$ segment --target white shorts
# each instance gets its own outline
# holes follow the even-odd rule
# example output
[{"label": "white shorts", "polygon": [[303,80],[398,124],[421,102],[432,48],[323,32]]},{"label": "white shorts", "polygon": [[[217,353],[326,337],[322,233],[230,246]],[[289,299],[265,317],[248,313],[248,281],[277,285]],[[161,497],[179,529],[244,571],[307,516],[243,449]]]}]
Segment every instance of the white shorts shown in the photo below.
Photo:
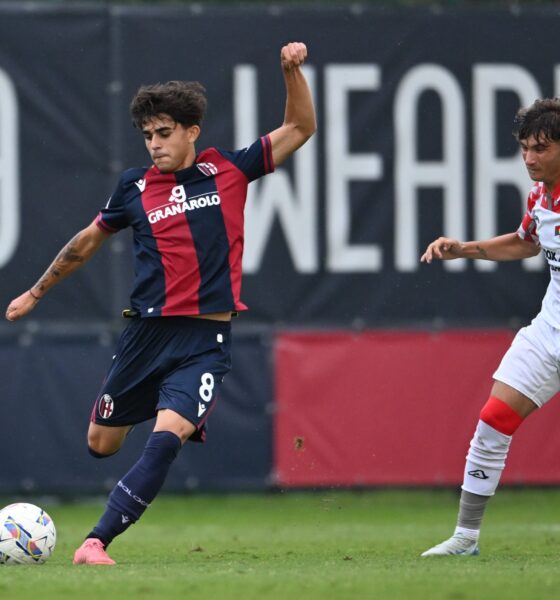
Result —
[{"label": "white shorts", "polygon": [[560,390],[560,377],[559,373],[560,359],[560,330],[554,328],[547,323],[540,314],[535,317],[530,325],[521,329],[517,334],[493,376],[495,380],[505,383],[525,395],[537,405],[541,407]]}]

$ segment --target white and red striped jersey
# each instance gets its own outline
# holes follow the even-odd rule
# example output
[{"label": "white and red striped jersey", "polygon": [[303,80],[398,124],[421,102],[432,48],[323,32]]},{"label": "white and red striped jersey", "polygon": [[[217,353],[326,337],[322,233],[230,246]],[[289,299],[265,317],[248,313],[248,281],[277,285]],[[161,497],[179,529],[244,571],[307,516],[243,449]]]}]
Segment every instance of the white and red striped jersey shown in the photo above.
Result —
[{"label": "white and red striped jersey", "polygon": [[542,248],[549,266],[551,278],[550,282],[542,302],[541,313],[544,318],[552,327],[560,329],[560,185],[556,186],[552,193],[549,193],[542,182],[537,182],[530,191],[527,204],[527,209],[517,233],[521,239],[531,242]]}]

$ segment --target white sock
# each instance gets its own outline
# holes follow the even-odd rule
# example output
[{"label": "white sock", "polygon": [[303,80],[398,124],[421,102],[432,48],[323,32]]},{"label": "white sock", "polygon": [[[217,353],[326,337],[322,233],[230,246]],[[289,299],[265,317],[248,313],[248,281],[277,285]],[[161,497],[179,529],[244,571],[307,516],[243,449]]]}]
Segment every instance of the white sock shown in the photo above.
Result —
[{"label": "white sock", "polygon": [[457,526],[454,531],[454,535],[456,534],[460,534],[467,538],[474,540],[478,540],[480,532],[479,530],[475,530]]},{"label": "white sock", "polygon": [[482,421],[479,421],[467,455],[462,489],[471,493],[483,496],[493,496],[498,485],[505,463],[512,438],[496,430]]}]

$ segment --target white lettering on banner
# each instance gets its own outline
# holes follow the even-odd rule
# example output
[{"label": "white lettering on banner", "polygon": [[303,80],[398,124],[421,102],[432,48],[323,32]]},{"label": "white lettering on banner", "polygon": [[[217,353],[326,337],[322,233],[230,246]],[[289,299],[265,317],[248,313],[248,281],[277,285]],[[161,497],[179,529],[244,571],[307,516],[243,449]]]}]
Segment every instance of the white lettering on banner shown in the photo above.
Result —
[{"label": "white lettering on banner", "polygon": [[[271,174],[250,186],[245,211],[245,250],[243,260],[244,273],[251,274],[259,270],[271,230],[277,217],[285,237],[295,270],[300,273],[316,273],[319,268],[318,258],[317,211],[317,141],[315,135],[294,155],[294,185],[285,169],[279,167]],[[256,69],[252,66],[242,65],[234,68],[235,146],[240,149],[258,139],[257,80]],[[315,89],[315,71],[309,67],[303,68],[313,94]]]},{"label": "white lettering on banner", "polygon": [[6,265],[13,256],[19,241],[20,227],[20,215],[19,182],[18,178],[19,164],[18,107],[15,87],[12,81],[4,71],[0,68],[0,268]]},{"label": "white lettering on banner", "polygon": [[[395,142],[395,256],[397,270],[408,272],[417,270],[419,246],[418,239],[418,206],[417,193],[422,187],[439,188],[443,189],[444,230],[447,236],[465,240],[467,217],[465,203],[465,108],[459,84],[449,72],[440,66],[425,64],[413,68],[403,78],[398,86],[394,108]],[[419,161],[417,157],[418,141],[417,137],[419,113],[418,108],[420,96],[429,89],[437,93],[442,105],[443,158],[439,161]],[[457,271],[465,268],[465,259],[444,262],[446,269]]]},{"label": "white lettering on banner", "polygon": [[[383,93],[381,66],[372,64],[331,64],[324,67],[324,116],[318,133],[294,155],[292,176],[282,167],[250,187],[246,211],[246,243],[243,267],[246,273],[258,273],[274,226],[278,221],[297,274],[316,273],[323,268],[326,272],[347,273],[379,272],[387,268],[380,240],[357,244],[351,243],[352,206],[350,188],[351,181],[379,181],[389,176],[384,170],[384,161],[394,162],[394,198],[380,198],[371,186],[371,212],[376,213],[389,204],[394,205],[394,268],[400,272],[416,272],[420,267],[419,258],[428,240],[420,239],[419,214],[435,210],[430,203],[419,204],[419,192],[428,187],[441,189],[443,201],[443,234],[460,239],[486,239],[500,234],[497,208],[499,187],[507,185],[519,190],[522,210],[518,212],[521,220],[531,183],[518,150],[511,156],[499,156],[497,145],[498,109],[497,94],[505,91],[516,94],[522,105],[529,105],[542,94],[533,76],[521,66],[509,64],[472,64],[472,105],[468,103],[457,77],[442,65],[425,63],[413,66],[397,84],[393,109],[394,157],[385,157],[377,153],[350,153],[351,116],[348,99],[353,92]],[[240,65],[234,70],[234,102],[235,146],[242,149],[259,136],[257,69],[250,65]],[[441,139],[442,155],[440,160],[419,160],[420,150],[426,141],[418,137],[419,107],[421,96],[428,91],[436,94],[441,104]],[[318,180],[320,175],[317,145],[321,139],[325,144],[325,251],[320,253],[319,240]],[[543,270],[544,262],[542,255],[522,261],[526,270]],[[445,261],[443,268],[450,271],[463,271],[467,261]],[[305,70],[313,95],[316,89],[315,69],[306,66]],[[498,267],[490,261],[475,261],[474,268],[483,271]],[[467,180],[468,164],[473,163],[472,197],[466,193],[472,188]],[[560,64],[554,71],[556,93],[560,95]],[[467,229],[470,215],[466,207],[472,207],[474,232]],[[473,157],[467,156],[471,134]],[[511,124],[515,115],[506,115]]]},{"label": "white lettering on banner", "polygon": [[[334,272],[365,272],[380,271],[382,267],[382,250],[376,245],[350,245],[350,226],[351,222],[349,184],[351,180],[376,180],[381,178],[383,173],[383,162],[380,156],[372,153],[353,154],[349,152],[350,142],[350,113],[348,105],[349,91],[370,91],[379,89],[381,77],[379,67],[372,65],[327,65],[325,72],[325,93],[327,129],[326,133],[327,149],[326,211],[327,227],[327,270]],[[372,206],[376,198],[372,196]]]},{"label": "white lettering on banner", "polygon": [[555,65],[554,72],[554,96],[559,97],[560,95],[560,65]]},{"label": "white lettering on banner", "polygon": [[[520,66],[508,64],[486,64],[473,66],[473,77],[475,149],[474,172],[474,239],[485,239],[497,235],[497,187],[501,184],[514,185],[519,191],[521,205],[520,216],[525,211],[527,197],[531,184],[519,152],[509,157],[498,157],[496,152],[497,140],[496,96],[499,91],[514,92],[519,98],[521,106],[527,106],[533,103],[541,94],[538,84],[529,72]],[[524,266],[529,270],[541,270],[545,262],[541,254],[524,261]],[[481,271],[489,271],[497,268],[497,263],[490,261],[475,261],[475,268]]]}]

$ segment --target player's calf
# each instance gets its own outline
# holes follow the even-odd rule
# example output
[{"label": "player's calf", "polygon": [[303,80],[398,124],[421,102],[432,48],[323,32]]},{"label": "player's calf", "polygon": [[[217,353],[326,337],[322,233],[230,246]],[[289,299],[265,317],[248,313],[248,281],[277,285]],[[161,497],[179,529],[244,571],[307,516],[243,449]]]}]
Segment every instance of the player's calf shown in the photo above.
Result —
[{"label": "player's calf", "polygon": [[115,537],[123,533],[128,527],[139,519],[158,493],[165,480],[170,467],[181,448],[181,440],[172,432],[153,432],[148,440],[143,453],[139,460],[117,484],[111,493],[104,513],[88,537],[100,540],[105,548],[110,544]]},{"label": "player's calf", "polygon": [[516,413],[506,402],[491,396],[480,412],[480,418],[467,455],[457,523],[453,536],[445,541],[424,552],[421,556],[461,555],[466,556],[479,554],[478,540],[483,517],[489,498],[494,495],[505,465],[513,434],[523,421],[523,417]]},{"label": "player's calf", "polygon": [[508,404],[496,397],[490,397],[482,409],[480,415],[480,419],[468,452],[462,489],[477,495],[486,496],[494,495],[506,461],[513,434],[523,422],[523,418],[512,409]]}]

